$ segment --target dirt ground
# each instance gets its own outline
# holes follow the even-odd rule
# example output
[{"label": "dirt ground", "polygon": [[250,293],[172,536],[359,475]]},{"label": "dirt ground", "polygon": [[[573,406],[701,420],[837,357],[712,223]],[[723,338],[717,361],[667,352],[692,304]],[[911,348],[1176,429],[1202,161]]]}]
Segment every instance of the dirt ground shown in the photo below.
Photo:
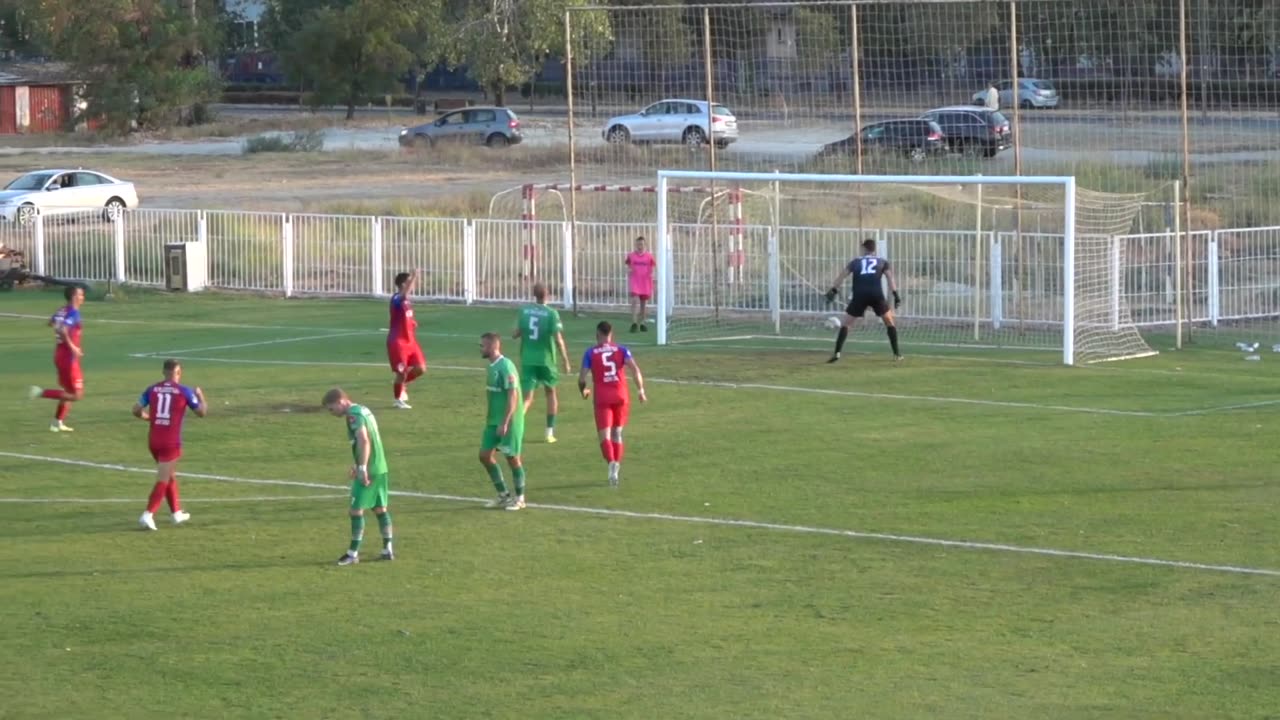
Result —
[{"label": "dirt ground", "polygon": [[525,176],[482,167],[472,172],[423,168],[420,161],[411,156],[386,153],[311,153],[238,156],[160,156],[115,154],[39,157],[24,155],[0,157],[0,176],[11,177],[38,167],[86,167],[135,182],[144,208],[186,208],[267,211],[330,211],[364,203],[427,203],[433,199],[492,194],[527,182]]}]

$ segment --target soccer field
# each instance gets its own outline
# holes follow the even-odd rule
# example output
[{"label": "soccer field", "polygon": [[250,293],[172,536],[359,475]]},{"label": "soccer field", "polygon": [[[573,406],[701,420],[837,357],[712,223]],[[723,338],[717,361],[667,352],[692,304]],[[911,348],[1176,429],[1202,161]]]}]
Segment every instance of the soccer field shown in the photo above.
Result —
[{"label": "soccer field", "polygon": [[[520,513],[484,510],[493,490],[477,460],[485,398],[478,335],[514,327],[515,310],[416,305],[430,371],[409,389],[414,410],[394,412],[384,346],[385,302],[165,295],[130,290],[128,297],[85,304],[85,397],[66,420],[76,433],[49,433],[52,402],[24,400],[26,386],[53,384],[52,334],[42,321],[62,303],[58,292],[0,294],[0,418],[0,601],[5,609],[5,718],[219,717],[224,718],[1260,718],[1280,709],[1280,634],[1275,633],[1280,561],[1274,530],[1280,495],[1274,453],[1280,397],[1274,359],[1243,363],[1238,353],[1200,349],[1095,367],[923,354],[905,344],[906,362],[893,364],[886,347],[860,345],[838,365],[824,364],[830,348],[654,347],[650,336],[622,334],[648,378],[650,403],[633,409],[620,488],[608,488],[589,406],[566,379],[556,445],[542,442],[544,400],[534,402],[525,447],[530,509]],[[376,413],[390,462],[398,560],[336,567],[349,538],[345,499],[351,455],[342,423],[319,408],[323,391],[338,384]],[[136,524],[152,482],[145,427],[128,410],[168,356],[183,359],[185,383],[202,386],[211,406],[207,419],[187,418],[181,476],[189,524],[142,533]],[[600,317],[564,315],[574,369]],[[377,526],[370,521],[363,557],[377,555]]]}]

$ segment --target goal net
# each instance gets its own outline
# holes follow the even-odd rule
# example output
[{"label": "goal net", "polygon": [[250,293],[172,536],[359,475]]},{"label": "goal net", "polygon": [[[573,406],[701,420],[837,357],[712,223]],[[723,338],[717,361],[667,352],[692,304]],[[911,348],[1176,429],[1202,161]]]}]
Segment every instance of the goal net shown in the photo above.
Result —
[{"label": "goal net", "polygon": [[[1057,352],[1066,364],[1126,359],[1155,354],[1135,326],[1125,289],[1128,246],[1122,236],[1131,232],[1150,195],[1105,193],[1077,187],[1073,177],[873,176],[731,172],[661,171],[656,185],[658,282],[656,303],[658,343],[767,339],[781,346],[833,339],[830,318],[842,316],[849,294],[848,280],[833,305],[823,296],[842,269],[858,254],[863,239],[876,239],[879,254],[888,260],[903,301],[894,314],[905,353],[913,346]],[[741,203],[731,214],[705,210],[695,217],[670,200],[674,189],[692,186],[727,191]],[[883,348],[884,326],[870,312],[851,331],[849,348]]]}]

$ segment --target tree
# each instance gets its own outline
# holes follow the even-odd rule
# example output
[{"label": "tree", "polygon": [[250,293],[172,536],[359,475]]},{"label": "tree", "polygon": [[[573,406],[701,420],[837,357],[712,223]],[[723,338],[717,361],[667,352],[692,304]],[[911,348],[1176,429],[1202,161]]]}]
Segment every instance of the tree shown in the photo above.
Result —
[{"label": "tree", "polygon": [[13,53],[20,56],[37,56],[45,54],[48,50],[44,41],[48,40],[39,31],[39,14],[31,12],[29,0],[0,0],[0,53],[6,54]]},{"label": "tree", "polygon": [[[548,57],[563,57],[565,50],[564,15],[569,8],[590,6],[590,0],[454,0],[449,4],[448,20],[452,27],[443,50],[444,59],[452,66],[466,65],[469,76],[492,94],[497,105],[504,106],[507,89],[530,82]],[[575,61],[585,63],[590,61],[589,53],[606,46],[611,33],[607,13],[589,11],[575,14]]]},{"label": "tree", "polygon": [[437,14],[437,6],[429,0],[337,0],[323,5],[311,0],[289,0],[273,5],[268,34],[282,51],[281,57],[287,72],[310,90],[311,105],[345,104],[348,121],[354,117],[355,107],[373,96],[389,93],[395,86],[397,77],[411,66]]},{"label": "tree", "polygon": [[182,121],[193,106],[216,99],[221,90],[220,80],[201,61],[201,54],[214,55],[219,41],[218,4],[217,0],[182,0],[43,0],[27,5],[54,56],[70,65],[84,83],[85,116],[103,119],[108,128],[118,131],[164,126]]}]

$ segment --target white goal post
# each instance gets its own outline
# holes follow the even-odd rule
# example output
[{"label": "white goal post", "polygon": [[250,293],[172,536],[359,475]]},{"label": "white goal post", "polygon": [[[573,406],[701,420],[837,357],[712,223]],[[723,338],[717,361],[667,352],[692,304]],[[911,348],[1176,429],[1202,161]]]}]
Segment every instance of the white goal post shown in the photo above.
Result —
[{"label": "white goal post", "polygon": [[[1080,189],[1072,176],[959,176],[871,175],[663,170],[657,174],[655,253],[658,263],[655,298],[657,343],[757,338],[829,341],[833,334],[823,323],[843,309],[827,307],[821,296],[839,270],[856,255],[863,238],[876,238],[880,253],[889,259],[904,298],[897,322],[905,344],[1060,352],[1064,365],[1155,355],[1134,326],[1123,294],[1124,247],[1115,238],[1127,232],[1142,207],[1142,196],[1109,194]],[[745,228],[712,217],[683,217],[669,197],[684,184],[731,190],[748,198]],[[871,318],[854,326],[864,343],[884,335],[880,323]],[[921,230],[893,230],[927,215]]]}]

